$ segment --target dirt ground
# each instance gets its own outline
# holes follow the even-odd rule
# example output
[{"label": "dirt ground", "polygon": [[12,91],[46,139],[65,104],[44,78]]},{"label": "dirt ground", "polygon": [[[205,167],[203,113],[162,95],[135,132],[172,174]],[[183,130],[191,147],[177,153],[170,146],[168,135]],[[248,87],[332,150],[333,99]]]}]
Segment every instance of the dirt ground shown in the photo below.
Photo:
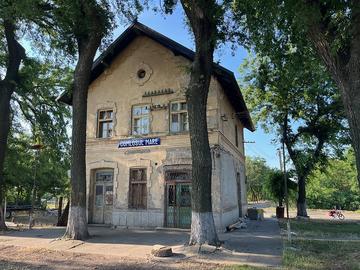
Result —
[{"label": "dirt ground", "polygon": [[[254,207],[264,209],[264,216],[267,217],[275,217],[276,212],[276,208],[272,202],[266,201],[261,201],[259,202],[250,202],[248,206],[250,208]],[[310,219],[329,220],[334,220],[333,218],[328,216],[329,210],[323,209],[307,209],[307,212],[310,218]],[[359,221],[360,219],[360,212],[358,211],[351,211],[341,210],[342,212],[345,216],[345,221]],[[289,207],[289,214],[290,218],[295,218],[296,216],[296,208],[292,207]],[[285,214],[286,216],[286,211]]]},{"label": "dirt ground", "polygon": [[[275,219],[266,219],[262,221],[247,221],[247,228],[227,233],[220,233],[219,237],[225,244],[219,249],[208,246],[202,247],[202,252],[198,254],[198,247],[190,247],[186,245],[189,238],[189,231],[159,230],[119,230],[106,227],[90,226],[89,230],[92,237],[86,241],[66,240],[59,239],[64,233],[64,228],[48,227],[36,227],[31,230],[15,227],[11,230],[0,234],[0,269],[52,269],[56,270],[79,269],[221,269],[227,265],[248,265],[264,267],[277,267],[281,265],[282,249],[282,244],[279,225]],[[151,250],[155,244],[172,247],[175,256],[167,258],[156,258],[151,255]]]},{"label": "dirt ground", "polygon": [[89,269],[104,270],[127,269],[213,269],[219,269],[221,265],[217,264],[192,262],[192,261],[177,260],[172,258],[170,264],[167,259],[155,260],[150,258],[138,259],[133,259],[111,256],[76,253],[74,252],[55,251],[44,249],[35,249],[27,247],[20,247],[0,245],[0,269],[5,270],[68,270]]},{"label": "dirt ground", "polygon": [[[282,258],[282,241],[276,219],[271,218],[275,215],[275,208],[265,202],[254,205],[258,208],[264,208],[265,221],[247,221],[248,227],[231,233],[219,234],[220,239],[225,241],[224,247],[215,252],[211,251],[204,255],[192,253],[184,246],[188,238],[188,231],[145,231],[117,230],[101,227],[90,227],[90,232],[93,237],[86,241],[71,241],[57,240],[64,233],[64,228],[51,227],[56,217],[37,213],[37,227],[29,232],[26,225],[28,218],[26,213],[20,213],[13,218],[14,223],[10,223],[13,229],[4,233],[0,233],[0,270],[46,270],[66,270],[95,269],[100,270],[125,269],[224,269],[225,265],[247,265],[276,268],[280,267]],[[176,256],[169,258],[155,258],[150,255],[153,244],[172,246]],[[329,210],[313,210],[308,211],[311,219],[331,220],[327,214]],[[344,211],[346,221],[360,220],[360,213]],[[295,209],[290,209],[290,216],[294,217],[296,213]]]}]

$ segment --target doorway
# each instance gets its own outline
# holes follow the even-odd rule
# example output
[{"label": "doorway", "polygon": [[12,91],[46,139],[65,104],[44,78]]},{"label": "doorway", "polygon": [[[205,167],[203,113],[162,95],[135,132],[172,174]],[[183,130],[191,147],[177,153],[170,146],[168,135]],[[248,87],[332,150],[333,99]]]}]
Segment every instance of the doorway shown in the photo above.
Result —
[{"label": "doorway", "polygon": [[242,198],[241,200],[242,196],[241,185],[241,179],[240,174],[238,171],[236,175],[237,191],[238,207],[239,213],[239,217],[242,217],[243,216],[242,209]]},{"label": "doorway", "polygon": [[180,228],[191,228],[191,171],[169,171],[165,173],[166,177],[166,220],[165,222],[167,227]]},{"label": "doorway", "polygon": [[112,224],[113,196],[113,169],[102,169],[95,171],[94,179],[93,183],[94,183],[93,209],[92,218],[92,223],[99,224]]}]

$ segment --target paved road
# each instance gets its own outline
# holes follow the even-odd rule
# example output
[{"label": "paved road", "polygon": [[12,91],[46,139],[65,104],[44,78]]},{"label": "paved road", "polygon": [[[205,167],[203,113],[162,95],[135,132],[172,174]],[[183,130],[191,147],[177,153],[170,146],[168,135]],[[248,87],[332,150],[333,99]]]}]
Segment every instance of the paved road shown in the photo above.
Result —
[{"label": "paved road", "polygon": [[229,250],[233,250],[238,255],[239,259],[250,264],[269,266],[281,266],[282,250],[282,242],[280,234],[280,229],[276,219],[268,218],[262,221],[251,221],[247,222],[247,228],[220,235],[225,242],[224,247]]}]

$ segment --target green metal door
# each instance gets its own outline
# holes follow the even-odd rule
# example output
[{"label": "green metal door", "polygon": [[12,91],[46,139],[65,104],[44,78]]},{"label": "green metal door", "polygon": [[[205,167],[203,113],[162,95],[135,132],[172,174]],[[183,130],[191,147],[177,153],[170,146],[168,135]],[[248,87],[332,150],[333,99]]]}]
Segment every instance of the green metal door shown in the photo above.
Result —
[{"label": "green metal door", "polygon": [[174,183],[172,184],[167,184],[167,206],[166,225],[167,227],[184,228],[190,228],[191,224],[191,183]]}]

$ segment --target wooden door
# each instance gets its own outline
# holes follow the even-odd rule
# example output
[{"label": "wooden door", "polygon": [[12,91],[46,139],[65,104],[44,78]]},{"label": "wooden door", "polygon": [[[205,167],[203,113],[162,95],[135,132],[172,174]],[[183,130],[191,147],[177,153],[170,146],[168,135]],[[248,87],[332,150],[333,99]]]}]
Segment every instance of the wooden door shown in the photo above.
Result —
[{"label": "wooden door", "polygon": [[92,223],[103,224],[112,224],[113,196],[113,170],[98,170],[95,174],[94,203],[92,219]]}]

